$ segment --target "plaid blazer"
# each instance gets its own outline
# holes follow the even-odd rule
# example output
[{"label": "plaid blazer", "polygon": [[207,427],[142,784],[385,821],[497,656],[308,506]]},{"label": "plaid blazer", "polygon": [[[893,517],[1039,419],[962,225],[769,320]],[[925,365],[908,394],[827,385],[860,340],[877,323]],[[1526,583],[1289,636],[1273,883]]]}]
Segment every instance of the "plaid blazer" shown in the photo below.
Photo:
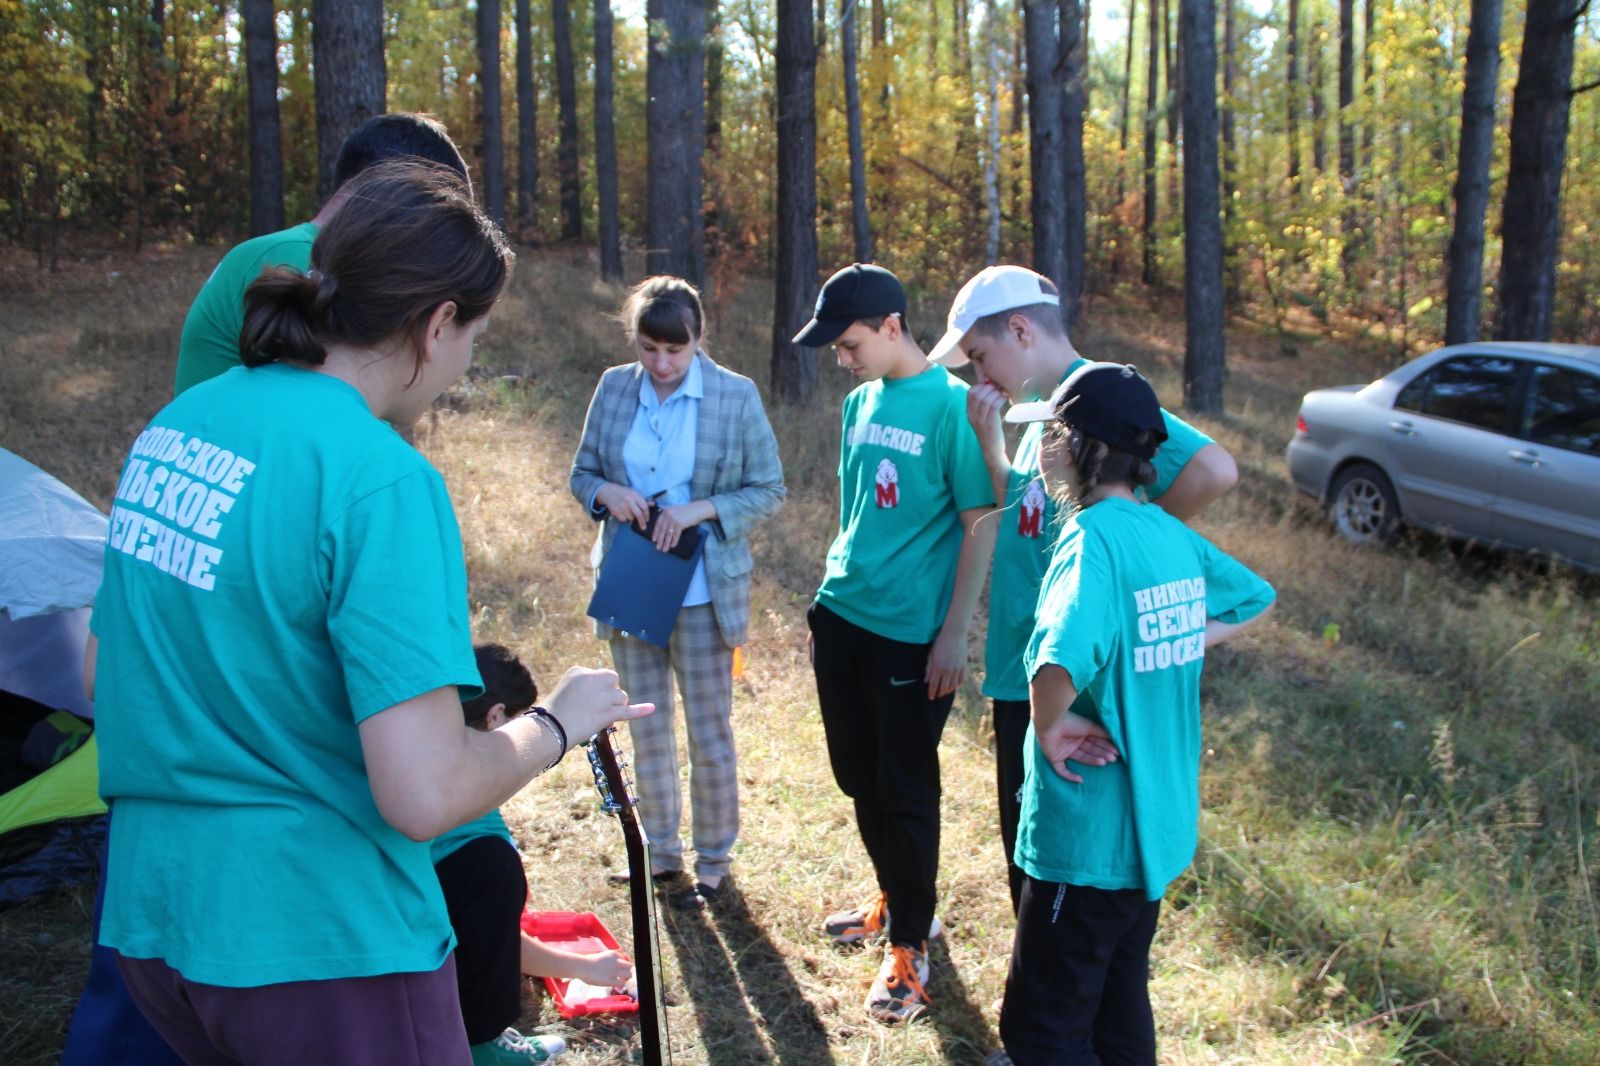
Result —
[{"label": "plaid blazer", "polygon": [[[730,648],[744,644],[748,633],[751,559],[747,533],[760,521],[779,511],[786,494],[776,441],[754,382],[717,364],[701,350],[694,357],[700,361],[704,389],[697,416],[695,460],[691,480],[691,498],[711,500],[719,518],[708,523],[704,554],[705,570],[715,615],[724,641]],[[637,361],[605,370],[591,400],[569,477],[570,491],[601,525],[590,559],[597,573],[620,525],[605,508],[589,503],[605,482],[628,484],[622,449],[637,410],[643,368]],[[603,640],[612,638],[612,627],[596,622],[596,632]]]}]

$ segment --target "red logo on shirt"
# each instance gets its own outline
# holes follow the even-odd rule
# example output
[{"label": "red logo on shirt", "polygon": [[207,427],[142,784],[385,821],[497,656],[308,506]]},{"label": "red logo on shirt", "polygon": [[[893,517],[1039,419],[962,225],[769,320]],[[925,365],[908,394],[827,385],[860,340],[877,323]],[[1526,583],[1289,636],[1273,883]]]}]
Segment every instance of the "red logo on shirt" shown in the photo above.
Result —
[{"label": "red logo on shirt", "polygon": [[894,463],[889,458],[883,458],[877,467],[875,479],[877,505],[880,509],[898,507],[898,471]]},{"label": "red logo on shirt", "polygon": [[1018,517],[1018,532],[1021,537],[1036,538],[1041,535],[1046,499],[1040,480],[1036,479],[1029,484],[1020,501]]}]

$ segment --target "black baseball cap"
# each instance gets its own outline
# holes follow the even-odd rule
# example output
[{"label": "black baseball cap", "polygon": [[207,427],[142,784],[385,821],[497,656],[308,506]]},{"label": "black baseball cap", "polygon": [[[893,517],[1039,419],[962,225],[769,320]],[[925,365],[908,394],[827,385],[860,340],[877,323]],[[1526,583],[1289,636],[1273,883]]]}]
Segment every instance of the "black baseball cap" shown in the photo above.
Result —
[{"label": "black baseball cap", "polygon": [[1149,461],[1168,436],[1160,404],[1150,383],[1131,365],[1091,361],[1070,374],[1046,400],[1012,405],[1005,415],[1006,422],[1019,423],[1058,420],[1115,449]]},{"label": "black baseball cap", "polygon": [[825,347],[857,321],[892,314],[905,314],[907,306],[905,291],[896,276],[884,268],[871,264],[856,263],[838,271],[825,282],[818,295],[813,318],[793,337],[793,343],[808,347]]}]

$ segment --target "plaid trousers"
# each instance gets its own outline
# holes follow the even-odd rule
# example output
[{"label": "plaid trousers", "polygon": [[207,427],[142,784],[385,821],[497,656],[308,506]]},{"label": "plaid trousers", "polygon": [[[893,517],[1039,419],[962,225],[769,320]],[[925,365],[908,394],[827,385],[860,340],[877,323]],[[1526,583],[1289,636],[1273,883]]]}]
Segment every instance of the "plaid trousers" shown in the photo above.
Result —
[{"label": "plaid trousers", "polygon": [[673,676],[681,690],[689,752],[692,831],[698,877],[726,875],[739,821],[735,746],[731,723],[732,693],[732,649],[724,643],[711,604],[683,607],[666,649],[618,634],[610,642],[613,664],[631,702],[654,702],[656,713],[629,723],[634,752],[634,772],[641,819],[649,845],[652,865],[659,870],[680,870],[683,865],[683,843],[679,832],[682,810],[674,719]]}]

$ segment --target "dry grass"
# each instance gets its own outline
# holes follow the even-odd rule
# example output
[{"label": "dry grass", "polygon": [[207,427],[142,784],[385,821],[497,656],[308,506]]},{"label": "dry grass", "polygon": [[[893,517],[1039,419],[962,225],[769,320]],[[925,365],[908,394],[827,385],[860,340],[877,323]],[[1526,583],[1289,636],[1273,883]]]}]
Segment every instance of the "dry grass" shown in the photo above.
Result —
[{"label": "dry grass", "polygon": [[[1320,384],[1368,378],[1390,359],[1353,341],[1299,338],[1292,358],[1278,340],[1242,330],[1230,339],[1229,414],[1205,426],[1240,459],[1242,484],[1199,525],[1280,587],[1282,606],[1269,624],[1216,655],[1208,671],[1208,736],[1202,854],[1169,899],[1155,948],[1152,984],[1165,1063],[1600,1062],[1600,929],[1585,842],[1596,826],[1600,643],[1594,582],[1424,541],[1391,553],[1359,552],[1337,541],[1292,498],[1280,458],[1300,392]],[[758,534],[753,631],[735,708],[746,807],[732,902],[708,913],[666,907],[661,914],[675,1060],[681,1063],[976,1063],[996,1044],[991,1004],[1002,992],[1010,935],[983,704],[969,683],[945,733],[941,914],[951,930],[937,951],[930,1019],[899,1031],[881,1028],[860,1009],[875,956],[832,948],[814,930],[822,911],[865,893],[870,879],[847,804],[830,779],[803,642],[803,616],[834,523],[837,401],[849,383],[828,371],[817,407],[774,413],[791,491],[789,505]],[[417,440],[449,481],[464,533],[477,635],[510,643],[550,678],[566,665],[606,660],[584,617],[592,527],[565,491],[566,470],[596,375],[624,352],[610,313],[620,294],[595,283],[580,256],[527,253],[478,355],[481,370],[449,397]],[[11,329],[0,347],[0,441],[106,504],[126,441],[165,398],[179,321],[213,254],[181,252],[86,267],[0,296]],[[623,860],[617,825],[597,815],[587,769],[574,757],[509,804],[508,818],[524,847],[536,907],[595,909],[616,932],[628,931],[627,896],[600,876]],[[0,913],[0,1061],[52,1062],[87,956],[86,899],[69,892]],[[1139,362],[1171,401],[1178,396],[1182,325],[1169,314],[1101,300],[1080,345],[1087,355]],[[763,381],[770,292],[755,282],[713,306],[711,347],[721,360]],[[577,1064],[625,1061],[630,1026],[566,1026]],[[942,307],[915,310],[918,333],[935,333]],[[557,1024],[549,1007],[530,1001],[529,1024]]]}]

